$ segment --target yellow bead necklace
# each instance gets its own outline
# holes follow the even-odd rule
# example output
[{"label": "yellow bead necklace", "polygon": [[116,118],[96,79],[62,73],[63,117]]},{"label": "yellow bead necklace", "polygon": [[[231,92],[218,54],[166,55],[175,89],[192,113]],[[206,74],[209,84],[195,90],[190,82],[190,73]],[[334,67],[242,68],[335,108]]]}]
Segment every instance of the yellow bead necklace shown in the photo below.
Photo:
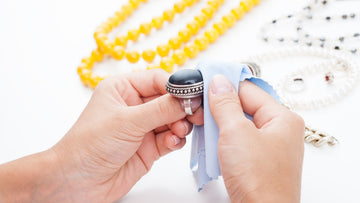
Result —
[{"label": "yellow bead necklace", "polygon": [[[156,50],[150,49],[144,50],[141,54],[137,51],[131,50],[127,52],[126,48],[128,40],[136,42],[140,34],[149,35],[153,28],[160,29],[162,28],[164,21],[171,23],[175,15],[183,12],[185,8],[193,5],[200,0],[182,0],[174,4],[173,8],[163,12],[162,16],[155,17],[150,22],[142,23],[139,27],[128,31],[126,36],[122,35],[117,36],[114,41],[108,40],[108,34],[116,27],[126,20],[133,12],[138,7],[148,0],[129,0],[129,3],[126,4],[105,22],[97,28],[94,34],[94,38],[98,47],[93,51],[89,57],[83,58],[77,70],[81,80],[86,86],[93,88],[104,78],[92,73],[92,68],[96,62],[102,61],[105,54],[112,56],[115,60],[121,60],[125,58],[131,63],[135,63],[139,61],[141,56],[148,63],[152,63],[157,53],[161,58],[160,64],[149,64],[147,69],[152,69],[161,68],[168,72],[172,72],[175,64],[179,66],[183,65],[187,59],[196,57],[199,52],[205,50],[210,43],[214,43],[220,35],[224,34],[228,28],[231,28],[237,21],[241,19],[244,13],[248,12],[261,1],[259,0],[242,0],[239,5],[232,9],[228,14],[224,15],[220,21],[214,23],[212,27],[205,31],[203,35],[197,36],[193,42],[187,43],[182,49],[182,45],[187,42],[202,29],[224,2],[224,0],[209,0],[206,5],[197,16],[182,29],[178,33],[178,35],[171,38],[168,43],[157,46]],[[171,52],[173,56],[169,56]]]}]

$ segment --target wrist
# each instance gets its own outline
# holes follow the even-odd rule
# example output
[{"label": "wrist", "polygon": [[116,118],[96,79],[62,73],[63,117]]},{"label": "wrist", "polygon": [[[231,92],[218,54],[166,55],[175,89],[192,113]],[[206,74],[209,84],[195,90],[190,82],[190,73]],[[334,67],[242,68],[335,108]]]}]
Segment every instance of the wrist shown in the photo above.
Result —
[{"label": "wrist", "polygon": [[0,200],[6,202],[37,202],[52,201],[54,196],[59,193],[59,189],[64,183],[63,175],[59,169],[56,156],[51,150],[48,150],[43,152],[28,156],[5,164],[0,167]]}]

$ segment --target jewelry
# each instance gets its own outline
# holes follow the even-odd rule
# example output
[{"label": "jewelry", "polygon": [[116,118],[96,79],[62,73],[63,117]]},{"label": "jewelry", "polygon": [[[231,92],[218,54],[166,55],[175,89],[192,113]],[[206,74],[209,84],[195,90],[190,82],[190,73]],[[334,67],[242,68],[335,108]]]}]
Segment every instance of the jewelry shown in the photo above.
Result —
[{"label": "jewelry", "polygon": [[[336,50],[343,50],[349,52],[353,54],[360,54],[360,48],[355,46],[353,42],[360,40],[360,32],[356,32],[343,35],[333,38],[328,38],[322,35],[318,36],[314,36],[307,32],[304,27],[304,23],[317,20],[320,20],[327,24],[337,19],[342,21],[351,20],[355,20],[360,13],[351,12],[346,14],[332,16],[328,15],[321,17],[317,17],[314,15],[316,10],[325,8],[332,1],[328,0],[318,1],[320,0],[314,0],[307,6],[301,11],[294,14],[290,14],[273,20],[269,23],[263,26],[261,34],[263,41],[268,42],[276,42],[282,44],[287,43],[291,45],[303,45],[311,47],[314,46]],[[293,36],[289,36],[275,35],[270,32],[271,28],[278,30],[279,23],[283,23],[285,22],[292,22],[292,24],[295,24],[294,30],[296,34]]]},{"label": "jewelry", "polygon": [[[207,22],[224,2],[224,0],[209,0],[199,15],[196,16],[193,21],[189,22],[185,28],[179,31],[178,35],[170,39],[168,44],[164,45],[159,45],[156,50],[144,50],[141,55],[146,62],[150,63],[154,60],[156,53],[162,57],[161,61],[159,65],[154,64],[150,64],[147,69],[161,68],[171,73],[175,65],[182,66],[187,59],[196,57],[199,52],[205,50],[210,44],[215,42],[219,36],[225,33],[227,29],[232,27],[236,21],[240,20],[244,14],[248,12],[261,1],[259,0],[242,0],[239,5],[235,7],[227,14],[223,16],[221,20],[216,23],[202,35],[198,36],[194,41],[182,46],[182,44],[188,42],[193,36],[197,34],[200,29],[205,26]],[[105,54],[112,56],[115,60],[121,60],[125,57],[130,63],[137,63],[140,59],[140,53],[136,51],[126,51],[125,48],[128,40],[136,41],[140,34],[148,35],[153,28],[161,29],[164,21],[171,22],[175,14],[183,12],[185,8],[193,5],[197,0],[183,0],[175,4],[173,9],[165,11],[162,16],[153,18],[151,22],[141,24],[138,29],[129,30],[127,36],[117,36],[115,41],[110,41],[107,36],[111,31],[123,21],[142,3],[147,0],[129,0],[129,3],[125,5],[96,30],[94,37],[99,48],[93,50],[90,56],[84,58],[77,70],[81,80],[85,85],[94,88],[104,78],[92,73],[92,68],[95,62],[99,62],[103,59]]]},{"label": "jewelry", "polygon": [[[355,86],[359,76],[359,66],[351,59],[345,55],[342,55],[337,52],[331,51],[325,49],[312,47],[296,47],[281,50],[277,52],[270,52],[251,57],[247,61],[257,64],[262,64],[265,62],[280,60],[284,58],[292,57],[309,56],[326,59],[324,62],[310,65],[306,67],[299,68],[295,71],[287,75],[274,86],[283,102],[292,109],[314,109],[334,103],[349,93]],[[341,87],[334,87],[335,90],[321,97],[314,95],[310,98],[296,99],[292,98],[291,95],[286,94],[286,90],[297,93],[305,89],[304,85],[304,77],[321,72],[325,75],[324,80],[326,82],[331,83],[335,80],[332,72],[340,71],[345,73],[346,81]],[[296,85],[300,85],[301,87],[296,87]],[[293,85],[289,87],[289,83]]]},{"label": "jewelry", "polygon": [[199,70],[189,69],[183,69],[178,71],[171,75],[166,85],[166,91],[175,97],[183,100],[184,105],[184,109],[187,115],[192,115],[191,104],[191,98],[193,98],[198,97],[203,95],[204,84],[202,75],[200,71]]}]

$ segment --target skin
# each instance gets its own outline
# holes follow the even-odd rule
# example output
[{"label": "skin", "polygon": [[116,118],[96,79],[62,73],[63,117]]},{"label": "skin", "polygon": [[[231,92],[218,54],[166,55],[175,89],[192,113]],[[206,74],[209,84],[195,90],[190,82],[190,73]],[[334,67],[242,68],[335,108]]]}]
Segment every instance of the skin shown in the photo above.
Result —
[{"label": "skin", "polygon": [[[87,106],[75,124],[63,138],[49,150],[0,165],[0,202],[112,202],[124,196],[142,176],[146,174],[156,160],[170,152],[182,148],[186,142],[185,136],[191,132],[193,123],[199,125],[203,123],[201,100],[193,100],[192,107],[194,115],[186,116],[180,101],[165,93],[165,83],[170,75],[160,70],[132,73],[125,76],[109,78],[99,84]],[[223,76],[216,76],[211,84],[209,98],[211,111],[220,129],[220,136],[218,149],[221,168],[229,195],[233,202],[253,202],[257,201],[290,202],[299,201],[303,150],[302,135],[304,128],[301,118],[282,107],[263,91],[250,83],[241,83],[239,95]],[[254,117],[254,124],[245,118],[242,109]]]}]

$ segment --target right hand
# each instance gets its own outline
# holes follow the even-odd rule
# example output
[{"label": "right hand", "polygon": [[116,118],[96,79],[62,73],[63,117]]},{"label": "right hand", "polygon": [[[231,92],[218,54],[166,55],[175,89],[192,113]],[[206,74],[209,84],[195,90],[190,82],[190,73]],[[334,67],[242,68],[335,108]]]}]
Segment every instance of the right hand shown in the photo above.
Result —
[{"label": "right hand", "polygon": [[[211,112],[215,120],[219,127],[220,133],[218,145],[218,151],[220,166],[228,193],[232,202],[300,202],[300,196],[302,167],[304,148],[304,144],[303,140],[304,132],[304,122],[301,117],[285,108],[281,105],[269,95],[254,84],[248,81],[240,82],[238,94],[229,81],[223,75],[215,75],[211,83],[209,90],[209,103]],[[253,122],[245,117],[244,112],[254,117]]]}]

